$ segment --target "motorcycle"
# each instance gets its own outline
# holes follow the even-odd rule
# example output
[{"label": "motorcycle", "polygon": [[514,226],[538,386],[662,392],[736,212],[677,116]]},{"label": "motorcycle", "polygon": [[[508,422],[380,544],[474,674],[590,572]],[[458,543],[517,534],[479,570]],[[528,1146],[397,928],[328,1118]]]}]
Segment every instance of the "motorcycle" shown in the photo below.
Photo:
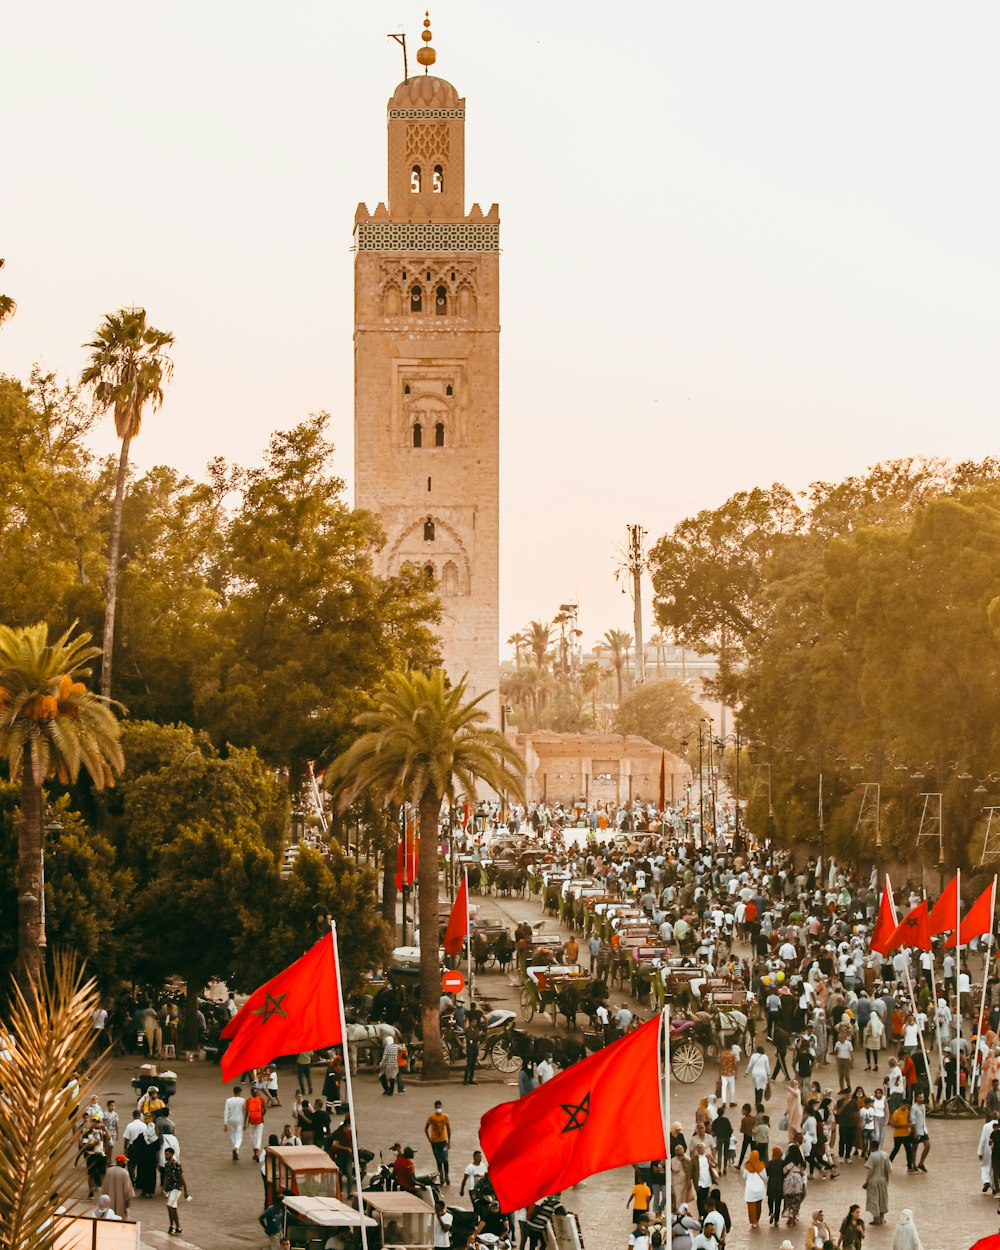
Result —
[{"label": "motorcycle", "polygon": [[[380,1153],[380,1165],[371,1173],[363,1187],[363,1192],[398,1192],[399,1188],[393,1167],[383,1160]],[[437,1171],[415,1176],[417,1195],[434,1204],[440,1197],[440,1179]]]}]

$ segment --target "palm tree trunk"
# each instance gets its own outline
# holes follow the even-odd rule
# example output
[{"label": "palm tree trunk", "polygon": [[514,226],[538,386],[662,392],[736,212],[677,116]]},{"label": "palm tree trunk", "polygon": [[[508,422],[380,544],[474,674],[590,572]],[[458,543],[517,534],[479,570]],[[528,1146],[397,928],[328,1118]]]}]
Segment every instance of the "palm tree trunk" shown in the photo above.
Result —
[{"label": "palm tree trunk", "polygon": [[18,982],[27,997],[32,980],[37,985],[42,965],[42,953],[45,942],[43,899],[43,859],[42,792],[33,775],[30,747],[25,745],[21,783],[21,810],[22,824],[18,845],[18,910],[19,944]]},{"label": "palm tree trunk", "polygon": [[116,485],[109,550],[105,621],[102,647],[101,694],[109,698],[111,691],[112,663],[117,589],[120,555],[120,545],[124,492],[131,438],[127,435],[122,441]]},{"label": "palm tree trunk", "polygon": [[618,704],[621,704],[623,697],[623,663],[619,663],[614,667],[616,668],[617,690],[617,696]]},{"label": "palm tree trunk", "polygon": [[449,1074],[449,1066],[444,1057],[440,1031],[441,974],[439,957],[438,832],[441,804],[441,798],[427,791],[422,797],[419,806],[420,845],[418,870],[420,942],[420,990],[423,1043],[422,1075],[425,1080],[441,1079]]}]

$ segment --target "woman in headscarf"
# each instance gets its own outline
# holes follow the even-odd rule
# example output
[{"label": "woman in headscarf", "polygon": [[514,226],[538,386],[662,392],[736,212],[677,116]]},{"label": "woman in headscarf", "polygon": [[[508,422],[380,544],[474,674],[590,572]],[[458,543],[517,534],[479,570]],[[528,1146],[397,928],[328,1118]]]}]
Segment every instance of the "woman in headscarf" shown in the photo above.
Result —
[{"label": "woman in headscarf", "polygon": [[763,1203],[766,1193],[765,1165],[760,1158],[758,1151],[752,1151],[742,1169],[742,1173],[745,1182],[744,1199],[747,1205],[749,1222],[752,1228],[758,1228]]},{"label": "woman in headscarf", "polygon": [[771,1157],[766,1166],[766,1191],[769,1213],[769,1224],[778,1225],[780,1221],[784,1186],[784,1163],[781,1148],[776,1146],[771,1149]]},{"label": "woman in headscarf", "polygon": [[892,1244],[892,1250],[923,1250],[922,1243],[913,1221],[912,1211],[908,1208],[901,1211]]},{"label": "woman in headscarf", "polygon": [[135,1188],[139,1196],[154,1197],[158,1188],[157,1166],[160,1144],[155,1125],[149,1123],[141,1135],[135,1138],[130,1149],[130,1155],[134,1153],[135,1179]]},{"label": "woman in headscarf", "polygon": [[788,1097],[785,1112],[787,1119],[787,1138],[789,1142],[795,1141],[797,1136],[801,1133],[802,1127],[803,1111],[800,1086],[798,1081],[794,1079],[788,1085]]},{"label": "woman in headscarf", "polygon": [[681,1147],[682,1151],[686,1151],[687,1147],[686,1139],[680,1122],[674,1122],[671,1126],[670,1131],[668,1148],[668,1152],[671,1158],[672,1158],[678,1145]]},{"label": "woman in headscarf", "polygon": [[995,1040],[996,1035],[991,1031],[985,1036],[989,1047],[982,1059],[978,1101],[981,1106],[985,1105],[987,1097],[991,1090],[993,1080],[997,1078],[999,1066],[994,1042],[989,1042],[992,1036]]},{"label": "woman in headscarf", "polygon": [[799,1140],[790,1143],[783,1156],[783,1195],[787,1224],[788,1228],[798,1223],[799,1210],[805,1194],[806,1163]]},{"label": "woman in headscarf", "polygon": [[691,1165],[683,1145],[678,1145],[674,1148],[670,1163],[670,1178],[673,1210],[679,1210],[682,1205],[691,1203],[697,1200],[691,1176]]},{"label": "woman in headscarf", "polygon": [[832,1250],[833,1244],[831,1229],[825,1220],[824,1213],[821,1209],[813,1212],[807,1231],[806,1237],[805,1250]]}]

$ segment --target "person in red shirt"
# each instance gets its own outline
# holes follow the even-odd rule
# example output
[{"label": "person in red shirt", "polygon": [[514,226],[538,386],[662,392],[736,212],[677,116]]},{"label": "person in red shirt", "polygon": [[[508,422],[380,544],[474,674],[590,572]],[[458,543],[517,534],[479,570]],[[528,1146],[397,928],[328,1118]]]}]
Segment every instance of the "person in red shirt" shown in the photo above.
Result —
[{"label": "person in red shirt", "polygon": [[244,1114],[244,1130],[249,1129],[252,1141],[253,1151],[253,1160],[259,1161],[262,1144],[263,1129],[265,1114],[265,1103],[256,1085],[251,1092],[251,1096],[246,1100]]},{"label": "person in red shirt", "polygon": [[394,1147],[398,1152],[392,1165],[398,1190],[416,1194],[416,1185],[414,1163],[414,1150],[410,1147],[400,1150],[398,1144]]},{"label": "person in red shirt", "polygon": [[913,1102],[913,1095],[918,1078],[915,1064],[912,1055],[907,1055],[902,1065],[902,1071],[906,1081],[907,1091],[907,1103]]}]

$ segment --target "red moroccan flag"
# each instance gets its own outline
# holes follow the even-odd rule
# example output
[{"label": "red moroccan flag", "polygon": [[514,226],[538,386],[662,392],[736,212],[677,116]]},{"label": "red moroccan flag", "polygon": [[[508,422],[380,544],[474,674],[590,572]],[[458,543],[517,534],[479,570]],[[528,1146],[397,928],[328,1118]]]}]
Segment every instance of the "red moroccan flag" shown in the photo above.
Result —
[{"label": "red moroccan flag", "polygon": [[453,904],[443,942],[444,951],[450,956],[454,957],[461,951],[464,939],[469,933],[468,898],[468,888],[467,875],[463,874],[462,882]]},{"label": "red moroccan flag", "polygon": [[884,956],[889,952],[888,941],[896,929],[898,924],[890,881],[886,875],[880,907],[869,945],[872,950]]},{"label": "red moroccan flag", "polygon": [[489,1175],[502,1209],[508,1213],[568,1187],[595,1173],[640,1161],[666,1158],[666,1147],[660,1109],[660,1016],[646,1025],[563,1072],[522,1099],[493,1107],[482,1118],[478,1136],[489,1165]]},{"label": "red moroccan flag", "polygon": [[1000,1234],[993,1234],[977,1241],[969,1250],[1000,1250]]},{"label": "red moroccan flag", "polygon": [[261,1066],[281,1055],[322,1048],[342,1042],[339,978],[331,933],[322,938],[298,960],[256,990],[223,1030],[221,1036],[232,1040],[221,1061],[222,1080],[227,1082],[252,1068]]},{"label": "red moroccan flag", "polygon": [[899,924],[886,943],[887,952],[902,947],[914,947],[926,951],[931,950],[931,935],[928,920],[928,906],[925,899],[910,911]]},{"label": "red moroccan flag", "polygon": [[957,874],[945,887],[929,914],[929,926],[932,936],[940,934],[946,931],[953,932],[956,928],[959,910],[958,878]]},{"label": "red moroccan flag", "polygon": [[[961,922],[958,937],[959,944],[966,945],[975,937],[992,932],[995,901],[996,879],[990,885],[971,906]],[[956,937],[953,933],[944,944],[947,949],[956,946]]]},{"label": "red moroccan flag", "polygon": [[[419,847],[419,839],[409,831],[405,840],[406,846],[405,880],[407,885],[411,885],[416,878]],[[402,890],[404,876],[404,848],[402,840],[397,846],[396,890]]]}]

